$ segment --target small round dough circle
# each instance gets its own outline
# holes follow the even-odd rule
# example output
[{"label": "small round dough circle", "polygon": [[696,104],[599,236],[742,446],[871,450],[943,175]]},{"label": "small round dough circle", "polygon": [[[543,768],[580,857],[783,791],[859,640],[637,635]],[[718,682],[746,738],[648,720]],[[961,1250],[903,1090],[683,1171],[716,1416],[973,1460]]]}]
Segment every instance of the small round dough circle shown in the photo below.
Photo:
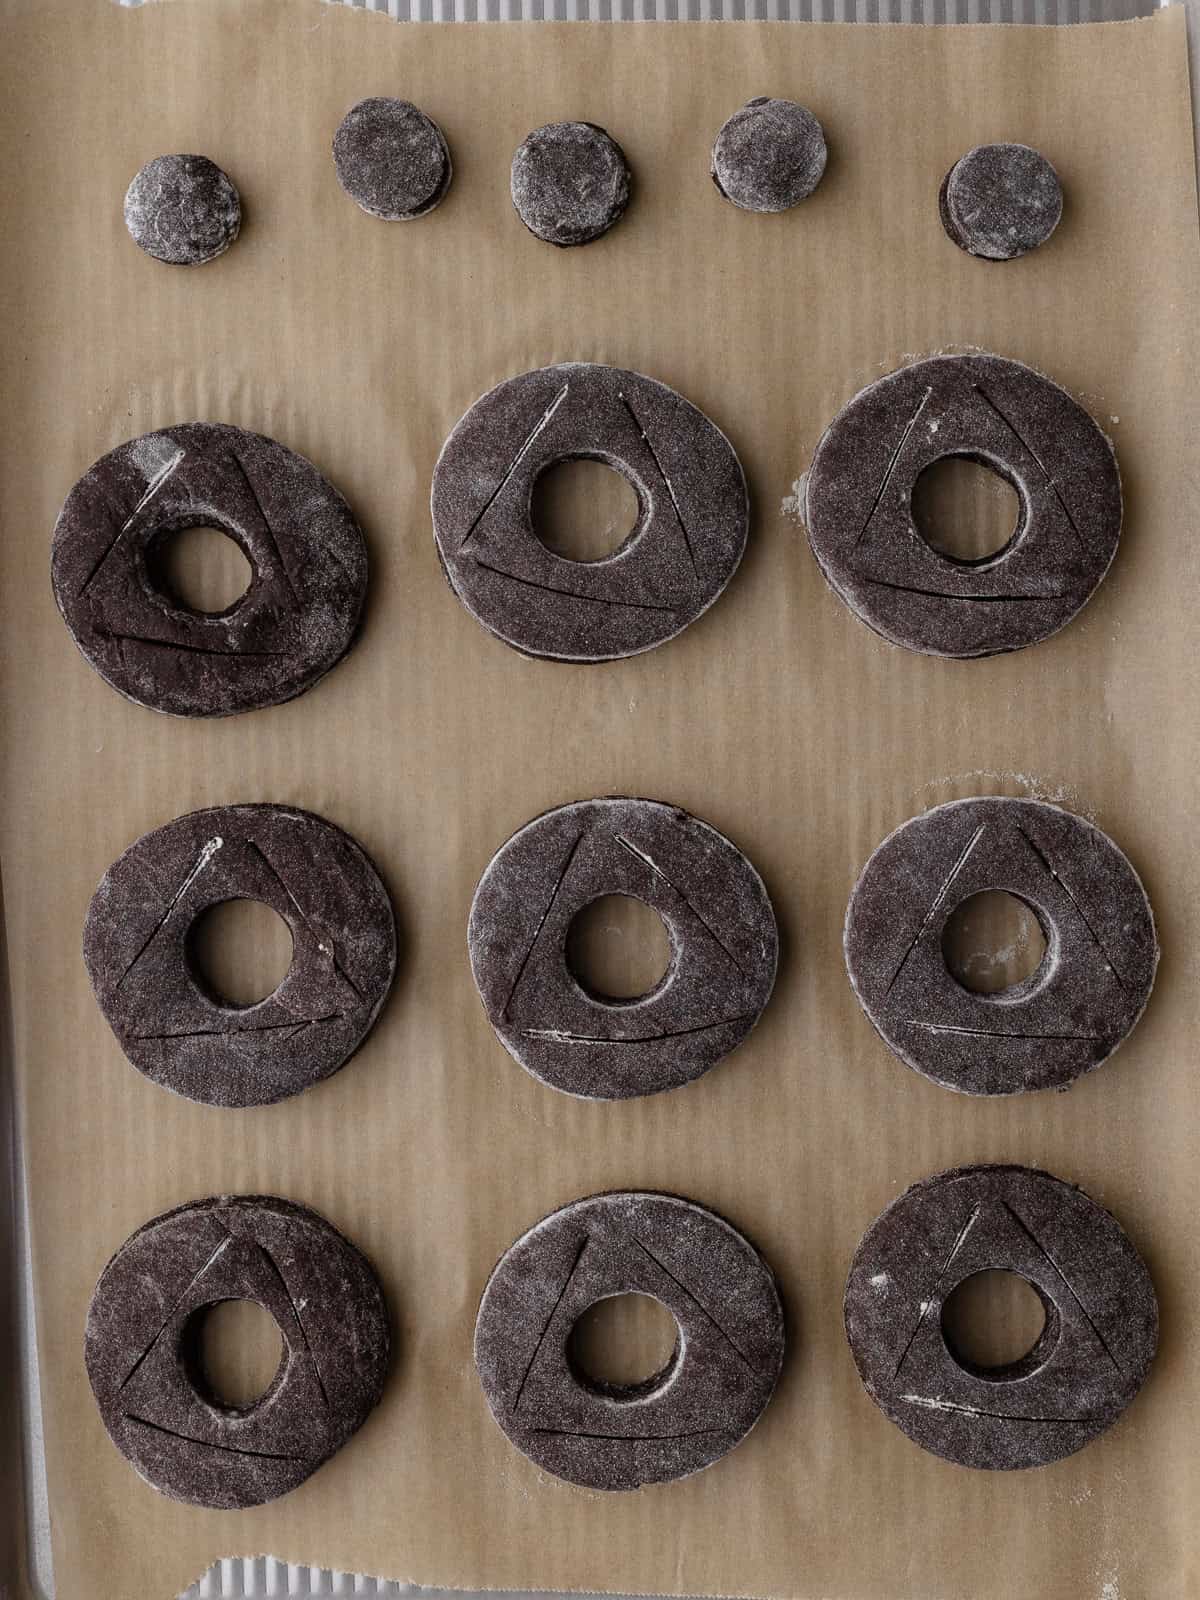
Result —
[{"label": "small round dough circle", "polygon": [[[364,1040],[384,1003],[396,970],[397,940],[392,905],[379,875],[361,847],[339,828],[312,813],[268,803],[213,808],[190,813],[142,836],[106,871],[90,903],[84,927],[83,955],[98,1003],[129,1061],[155,1083],[204,1104],[233,1107],[269,1104],[299,1092],[339,1070]],[[207,908],[235,898],[266,903],[288,926],[293,942],[292,964],[276,991],[248,1007],[233,1006],[210,992],[194,968],[188,949],[189,930]]]},{"label": "small round dough circle", "polygon": [[[924,359],[876,381],[853,398],[830,424],[817,446],[804,488],[805,519],[811,548],[830,587],[864,623],[893,644],[928,654],[968,659],[1028,647],[1059,631],[1081,610],[1103,579],[1116,553],[1122,522],[1121,480],[1112,444],[1088,413],[1065,390],[1021,363],[988,354]],[[982,561],[960,561],[935,551],[919,533],[912,511],[913,490],[924,469],[948,457],[972,460],[998,473],[1016,490],[1021,504],[1018,526],[1006,546]]]},{"label": "small round dough circle", "polygon": [[[743,469],[729,440],[710,419],[671,388],[636,372],[595,364],[568,363],[531,371],[501,383],[470,406],[444,443],[433,476],[431,507],[439,558],[451,587],[470,613],[498,638],[528,656],[593,663],[633,655],[672,639],[713,604],[731,579],[745,550],[750,505]],[[598,459],[623,475],[637,494],[640,517],[632,534],[612,555],[583,564],[550,552],[533,531],[532,498],[537,477],[551,465],[576,458]]]},{"label": "small round dough circle", "polygon": [[[1010,1470],[1046,1465],[1077,1451],[1112,1425],[1133,1399],[1149,1372],[1157,1344],[1158,1316],[1155,1292],[1146,1265],[1115,1219],[1076,1187],[1044,1172],[1013,1165],[986,1165],[945,1171],[911,1186],[867,1230],[853,1258],[844,1296],[844,1320],[848,1342],[863,1385],[886,1416],[921,1447],[952,1462],[977,1469]],[[966,1279],[988,1269],[1015,1272],[1034,1288],[1047,1315],[1044,1331],[1028,1354],[1005,1367],[977,1368],[952,1354],[942,1330],[942,1309],[954,1290]]]},{"label": "small round dough circle", "polygon": [[1062,186],[1054,166],[1038,151],[1020,143],[998,143],[975,147],[958,160],[946,176],[939,192],[939,209],[945,231],[952,241],[968,254],[988,260],[1007,261],[1025,254],[1048,241],[1061,219],[1063,203]]},{"label": "small round dough circle", "polygon": [[[468,926],[468,947],[475,981],[490,1022],[504,1046],[522,1067],[553,1088],[588,1099],[617,1099],[658,1093],[697,1079],[742,1042],[754,1026],[773,991],[779,940],[773,909],[762,880],[747,858],[721,833],[678,808],[643,799],[604,798],[562,806],[533,819],[509,839],[490,862],[475,891]],[[666,974],[646,995],[616,1001],[590,993],[568,967],[565,946],[572,919],[583,907],[606,894],[627,895],[652,907],[666,924],[672,953]]]},{"label": "small round dough circle", "polygon": [[511,201],[525,227],[539,239],[562,248],[587,244],[609,231],[624,214],[630,198],[631,173],[621,147],[604,129],[588,122],[560,122],[534,129],[518,147],[511,162]]},{"label": "small round dough circle", "polygon": [[778,213],[791,208],[813,192],[823,176],[828,154],[822,125],[808,109],[788,99],[760,97],[750,101],[727,120],[718,133],[712,150],[711,173],[719,192],[738,208],[759,213]]},{"label": "small round dough circle", "polygon": [[[844,961],[857,998],[882,1039],[905,1064],[943,1087],[974,1095],[1004,1095],[1064,1086],[1106,1060],[1131,1032],[1149,1000],[1159,954],[1153,915],[1144,887],[1127,857],[1105,833],[1082,818],[1046,802],[989,796],[946,803],[904,824],[881,843],[867,862],[850,897],[844,928]],[[975,993],[955,981],[942,953],[942,934],[957,905],[986,889],[1008,892],[1033,910],[1046,941],[1046,953],[1036,972],[1017,984],[993,994]]]},{"label": "small round dough circle", "polygon": [[[262,1504],[295,1489],[337,1451],[362,1424],[382,1395],[391,1345],[387,1312],[379,1279],[362,1253],[316,1212],[288,1200],[262,1196],[220,1196],[194,1202],[157,1216],[130,1236],[103,1269],[90,1303],[85,1332],[85,1366],[105,1428],[117,1448],[149,1484],[171,1499],[212,1508],[239,1509]],[[220,1405],[197,1380],[188,1350],[188,1323],[200,1310],[224,1300],[250,1300],[270,1313],[278,1327],[284,1352],[275,1375],[262,1397],[244,1409]]]},{"label": "small round dough circle", "polygon": [[[515,1446],[545,1472],[592,1489],[621,1490],[680,1479],[714,1464],[745,1437],[771,1399],[782,1364],[786,1342],[783,1310],[772,1271],[753,1245],[727,1222],[688,1200],[657,1193],[619,1192],[585,1198],[547,1216],[508,1249],[495,1267],[482,1296],[475,1332],[475,1364],[493,1418]],[[587,1381],[573,1370],[568,1354],[569,1333],[580,1316],[599,1299],[622,1294],[650,1295],[668,1308],[680,1328],[675,1353],[665,1369],[649,1381],[626,1388]]]},{"label": "small round dough circle", "polygon": [[241,220],[239,192],[222,169],[206,157],[190,153],[158,156],[144,165],[133,178],[124,198],[124,218],[129,235],[144,252],[164,263],[176,265],[200,265],[223,254],[238,237]]},{"label": "small round dough circle", "polygon": [[[57,519],[52,544],[52,583],[57,604],[83,656],[113,688],[137,704],[178,716],[223,716],[283,703],[308,690],[344,656],[358,636],[368,579],[366,543],[343,497],[312,463],[273,439],[226,424],[189,422],[128,441],[98,460],[73,487]],[[217,528],[237,543],[254,573],[248,593],[220,613],[197,613],[158,589],[147,568],[160,541],[196,525]]]},{"label": "small round dough circle", "polygon": [[373,97],[358,102],[347,113],[335,132],[332,148],[336,174],[342,188],[366,214],[388,221],[410,220],[427,214],[442,200],[451,182],[452,168],[448,146],[439,126],[415,105],[397,98]]}]

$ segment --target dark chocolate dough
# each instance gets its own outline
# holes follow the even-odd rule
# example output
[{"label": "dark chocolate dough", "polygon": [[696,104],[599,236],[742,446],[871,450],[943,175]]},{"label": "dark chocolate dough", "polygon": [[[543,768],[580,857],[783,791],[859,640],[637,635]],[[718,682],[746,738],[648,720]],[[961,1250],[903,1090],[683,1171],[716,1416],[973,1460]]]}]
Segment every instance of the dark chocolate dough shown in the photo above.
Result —
[{"label": "dark chocolate dough", "polygon": [[226,174],[208,158],[190,153],[156,157],[140,169],[130,184],[124,200],[124,220],[134,242],[149,255],[168,264],[201,265],[221,255],[237,238],[242,217],[238,191]]},{"label": "dark chocolate dough", "polygon": [[1038,151],[1019,143],[999,143],[975,147],[960,159],[944,178],[939,194],[939,210],[946,233],[956,245],[971,255],[997,261],[1015,259],[1047,241],[1061,218],[1063,203],[1061,184],[1053,165]]},{"label": "dark chocolate dough", "polygon": [[[896,1199],[868,1229],[855,1254],[845,1291],[844,1318],[850,1348],[867,1391],[886,1416],[923,1448],[960,1465],[1006,1471],[1044,1465],[1074,1453],[1114,1423],[1142,1386],[1157,1344],[1158,1316],[1154,1288],[1140,1255],[1112,1216],[1074,1186],[1041,1171],[1010,1165],[962,1167],[922,1180]],[[986,1269],[1016,1272],[1034,1288],[1046,1312],[1045,1328],[1030,1353],[1005,1367],[977,1368],[952,1353],[942,1332],[942,1308],[956,1286]]]},{"label": "dark chocolate dough", "polygon": [[537,237],[560,248],[585,244],[605,234],[623,215],[630,199],[631,173],[620,145],[602,128],[587,122],[563,122],[547,125],[532,131],[514,153],[511,170],[511,200],[525,227]]},{"label": "dark chocolate dough", "polygon": [[817,118],[803,106],[786,99],[761,97],[753,99],[728,119],[718,133],[712,152],[711,174],[720,193],[740,209],[774,214],[788,209],[812,193],[824,174],[827,152],[823,129]]},{"label": "dark chocolate dough", "polygon": [[[390,988],[396,965],[396,930],[388,894],[364,851],[342,830],[310,813],[290,807],[254,804],[197,810],[142,836],[107,870],[89,906],[83,937],[84,957],[98,1002],[129,1060],[150,1079],[192,1100],[223,1106],[262,1105],[293,1095],[341,1068],[368,1034]],[[294,946],[290,969],[275,992],[250,1007],[232,1007],[207,991],[189,956],[188,931],[206,908],[239,897],[266,903],[288,924]]]},{"label": "dark chocolate dough", "polygon": [[332,147],[337,179],[346,193],[368,214],[388,221],[409,220],[426,214],[440,202],[450,185],[452,170],[448,147],[439,126],[416,106],[399,98],[375,97],[361,100],[346,114],[335,133]]},{"label": "dark chocolate dough", "polygon": [[[363,1423],[382,1395],[391,1340],[383,1294],[371,1265],[354,1246],[316,1212],[287,1200],[256,1196],[222,1196],[183,1205],[150,1221],[126,1240],[101,1273],[88,1312],[84,1349],[87,1372],[105,1427],[116,1446],[148,1483],[172,1499],[209,1507],[235,1509],[262,1504],[294,1489],[337,1451]],[[202,1309],[224,1300],[250,1300],[267,1310],[277,1323],[284,1347],[280,1365],[265,1394],[247,1408],[226,1407],[207,1391],[195,1357],[192,1320]]]},{"label": "dark chocolate dough", "polygon": [[[1110,1057],[1133,1028],[1149,999],[1158,958],[1154,920],[1144,888],[1129,861],[1108,836],[1082,818],[1040,801],[979,797],[944,804],[902,825],[875,850],[853,890],[845,919],[844,948],[848,972],[858,1000],[884,1041],[907,1065],[945,1087],[976,1095],[996,1095],[1063,1086]],[[942,952],[942,933],[957,904],[983,890],[1004,890],[1030,906],[1046,939],[1046,953],[1036,973],[994,994],[974,993],[958,983],[948,970]]]},{"label": "dark chocolate dough", "polygon": [[[530,821],[502,846],[480,879],[469,915],[468,944],[474,977],[491,1024],[514,1059],[542,1082],[582,1098],[603,1099],[634,1097],[674,1088],[703,1074],[747,1037],[769,999],[776,973],[778,938],[774,914],[762,880],[745,856],[724,835],[678,808],[642,799],[604,798],[562,806]],[[652,906],[666,923],[672,951],[668,971],[650,993],[626,1001],[587,992],[568,968],[564,948],[572,919],[585,905],[606,894],[625,894]]]},{"label": "dark chocolate dough", "polygon": [[[938,356],[901,369],[862,390],[833,421],[818,445],[807,479],[805,499],[809,543],[829,584],[857,616],[885,638],[913,650],[950,657],[975,657],[1022,648],[1054,634],[1075,616],[1101,582],[1116,552],[1122,520],[1121,480],[1111,443],[1084,409],[1062,389],[1022,364],[992,356]],[[999,473],[1020,495],[1019,527],[1001,551],[980,561],[959,561],[934,551],[915,527],[911,501],[916,480],[929,465],[948,456],[974,460]]]},{"label": "dark chocolate dough", "polygon": [[[744,1438],[768,1404],[777,1381],[785,1349],[784,1316],[773,1273],[748,1240],[715,1214],[682,1198],[656,1193],[616,1192],[580,1200],[544,1218],[504,1253],[484,1289],[475,1332],[475,1360],[492,1416],[514,1445],[543,1469],[563,1479],[595,1489],[622,1490],[683,1478],[714,1463]],[[568,1353],[569,1333],[580,1316],[600,1299],[628,1293],[651,1296],[669,1308],[680,1328],[675,1351],[667,1367],[650,1380],[627,1387],[595,1383],[573,1369]]]},{"label": "dark chocolate dough", "polygon": [[[440,452],[432,483],[432,514],[439,555],[450,584],[467,609],[496,636],[527,655],[579,662],[610,660],[647,650],[677,635],[719,597],[739,564],[748,535],[748,495],[742,468],[729,441],[713,422],[672,389],[640,374],[601,365],[567,363],[533,371],[503,382],[476,402],[454,428]],[[637,527],[615,553],[583,564],[552,553],[534,534],[530,507],[535,481],[551,465],[574,458],[598,459],[619,472],[633,485],[640,505]]]},{"label": "dark chocolate dough", "polygon": [[[54,527],[52,577],[56,602],[82,654],[109,684],[130,700],[158,711],[183,716],[227,715],[282,703],[309,689],[344,656],[357,635],[367,589],[367,554],[363,537],[343,497],[309,461],[269,438],[225,424],[194,423],[175,426],[127,442],[98,460],[73,487]],[[219,528],[238,544],[254,572],[248,593],[220,613],[196,613],[156,586],[153,569],[158,542],[195,525]]]}]

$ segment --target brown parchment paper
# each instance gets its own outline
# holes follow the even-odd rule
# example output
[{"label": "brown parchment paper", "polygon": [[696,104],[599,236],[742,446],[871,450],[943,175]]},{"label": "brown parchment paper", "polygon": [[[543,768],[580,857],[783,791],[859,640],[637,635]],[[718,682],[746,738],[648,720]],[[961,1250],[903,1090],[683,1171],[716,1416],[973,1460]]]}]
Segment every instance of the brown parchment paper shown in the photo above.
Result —
[{"label": "brown parchment paper", "polygon": [[[5,171],[2,857],[21,1105],[31,1182],[56,1570],[66,1600],[173,1595],[220,1554],[260,1552],[431,1583],[890,1600],[1161,1600],[1197,1593],[1195,1094],[1200,888],[1193,793],[1199,756],[1196,209],[1183,17],[1064,29],[758,25],[414,27],[303,0],[195,0],[125,12],[101,0],[9,0],[0,142]],[[822,583],[789,499],[824,425],[858,388],[910,355],[977,345],[1036,364],[1079,395],[1118,442],[1129,511],[1117,565],[1079,621],[1036,650],[952,664],[891,649],[853,619]],[[625,663],[576,670],[526,661],[484,635],[442,582],[430,533],[427,487],[440,441],[480,392],[521,369],[571,357],[627,364],[673,384],[728,431],[746,467],[757,510],[745,564],[722,602],[672,645]],[[1150,1263],[1162,1302],[1162,1349],[1150,1383],[1121,1424],[1074,1459],[1033,1474],[971,1474],[919,1452],[862,1392],[841,1332],[840,1295],[853,1246],[879,1209],[918,1176],[980,1158],[1029,1161],[1080,1183],[1116,1213]],[[265,1190],[316,1205],[378,1263],[394,1313],[398,1356],[384,1402],[356,1439],[299,1491],[259,1511],[221,1515],[172,1504],[141,1483],[104,1437],[80,1360],[88,1294],[110,1251],[152,1213],[210,1192]],[[78,950],[84,909],[103,869],[140,832],[196,806],[258,798],[307,805],[351,830],[382,866],[403,925],[403,970],[379,1027],[346,1071],[285,1105],[230,1114],[178,1101],[127,1066],[92,999]],[[1083,810],[1118,838],[1150,886],[1165,954],[1150,1011],[1118,1057],[1067,1092],[986,1104],[944,1093],[894,1062],[856,1007],[839,954],[843,906],[860,865],[885,832],[928,805],[972,792],[1038,793]],[[585,1105],[522,1074],[492,1036],[472,986],[463,937],[471,890],[494,848],[543,807],[608,791],[675,800],[730,834],[765,875],[786,941],[776,996],[750,1042],[697,1084],[651,1100]],[[54,514],[76,476],[122,438],[193,417],[225,420],[273,434],[317,461],[350,498],[370,539],[374,586],[361,645],[317,690],[286,707],[227,721],[183,724],[125,704],[79,658],[51,602],[47,561]],[[549,1209],[600,1188],[673,1189],[713,1206],[756,1239],[780,1274],[792,1346],[779,1394],[747,1442],[709,1472],[674,1486],[607,1498],[540,1477],[490,1421],[473,1372],[470,1341],[479,1292],[499,1252]],[[627,220],[594,247],[557,253],[524,233],[507,200],[509,154],[530,127],[561,116],[596,120],[620,137],[638,179]],[[1069,207],[1052,245],[1009,267],[974,262],[947,243],[936,217],[938,180],[961,151],[991,137],[1035,143],[1061,170]],[[328,142],[349,103],[376,92],[409,95],[441,122],[455,154],[450,197],[420,224],[390,227],[360,215],[335,184]],[[830,135],[830,169],[815,197],[783,218],[752,218],[722,203],[706,176],[710,140],[723,118],[752,94],[790,94],[814,108]],[[144,159],[172,149],[206,151],[235,177],[246,205],[243,238],[218,264],[170,271],[138,254],[121,226],[123,188]]]}]

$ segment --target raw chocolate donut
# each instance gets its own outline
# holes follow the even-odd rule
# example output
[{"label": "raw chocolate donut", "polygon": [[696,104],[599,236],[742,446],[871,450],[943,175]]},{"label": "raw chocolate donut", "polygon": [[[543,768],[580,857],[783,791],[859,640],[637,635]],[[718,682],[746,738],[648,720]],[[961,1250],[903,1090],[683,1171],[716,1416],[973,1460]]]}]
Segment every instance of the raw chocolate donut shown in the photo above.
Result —
[{"label": "raw chocolate donut", "polygon": [[[1144,1262],[1114,1218],[1077,1188],[1044,1172],[1010,1164],[957,1168],[915,1183],[869,1227],[854,1256],[843,1301],[846,1333],[862,1382],[883,1413],[924,1449],[959,1464],[982,1469],[1007,1470],[1045,1465],[1075,1452],[1110,1426],[1140,1390],[1156,1351],[1158,1320],[1155,1292]],[[943,1306],[956,1286],[978,1273],[996,1269],[1016,1273],[1034,1287],[1046,1313],[1045,1327],[1032,1349],[1015,1363],[978,1368],[951,1351],[942,1329]]]},{"label": "raw chocolate donut", "polygon": [[204,156],[188,154],[158,156],[142,167],[129,185],[124,202],[124,220],[134,243],[151,256],[168,264],[201,265],[223,254],[238,236],[241,219],[239,192],[222,169]]},{"label": "raw chocolate donut", "polygon": [[[713,422],[673,390],[641,374],[601,365],[568,363],[532,371],[502,383],[479,399],[456,425],[442,448],[432,482],[432,513],[439,556],[451,586],[473,616],[500,639],[527,655],[582,663],[609,660],[648,650],[680,633],[719,597],[739,564],[748,535],[748,495],[742,468],[729,441]],[[550,552],[533,531],[531,503],[535,481],[550,465],[578,458],[601,460],[628,479],[637,494],[640,514],[634,532],[614,553],[597,561],[578,563]]]},{"label": "raw chocolate donut", "polygon": [[[948,657],[974,657],[1022,648],[1050,636],[1072,619],[1099,585],[1115,555],[1123,516],[1120,477],[1111,442],[1075,400],[1052,382],[1017,362],[985,356],[939,356],[902,369],[868,386],[843,409],[819,442],[807,479],[805,501],[809,541],[828,583],[854,612],[882,637],[911,649]],[[1003,549],[980,561],[960,561],[936,552],[920,535],[912,514],[912,492],[921,473],[936,461],[954,457],[980,462],[1009,482],[1021,499],[1018,527]]]},{"label": "raw chocolate donut", "polygon": [[[87,911],[82,950],[98,1002],[129,1060],[150,1079],[194,1101],[224,1106],[266,1105],[296,1093],[339,1070],[361,1044],[383,1004],[396,970],[396,931],[389,897],[369,858],[345,832],[311,813],[289,807],[249,804],[194,811],[140,837],[105,873]],[[250,1007],[233,1006],[207,990],[189,955],[189,930],[206,908],[238,897],[266,903],[285,921],[292,935],[293,955],[288,973],[273,993]]]},{"label": "raw chocolate donut", "polygon": [[[261,1504],[293,1490],[338,1450],[362,1424],[382,1395],[391,1339],[379,1280],[365,1257],[325,1220],[304,1206],[269,1196],[223,1196],[193,1202],[158,1216],[129,1237],[101,1272],[86,1319],[85,1358],[89,1379],[110,1439],[147,1482],[172,1499],[215,1508],[237,1509]],[[228,1407],[211,1394],[200,1370],[195,1335],[197,1313],[225,1300],[251,1300],[273,1316],[284,1344],[280,1365],[263,1396],[246,1407]]]},{"label": "raw chocolate donut", "polygon": [[[852,986],[871,1023],[900,1060],[940,1085],[974,1095],[998,1095],[1063,1086],[1108,1058],[1130,1033],[1148,1002],[1159,954],[1151,906],[1133,866],[1108,836],[1082,818],[1040,801],[978,797],[944,804],[902,825],[873,852],[850,897],[845,924],[843,949]],[[1005,890],[1033,910],[1046,941],[1046,954],[1033,975],[994,994],[976,993],[958,983],[947,968],[942,949],[942,934],[957,904],[984,890]]]},{"label": "raw chocolate donut", "polygon": [[[685,1477],[714,1463],[744,1438],[766,1407],[777,1382],[785,1347],[784,1316],[773,1273],[749,1240],[715,1214],[687,1200],[657,1193],[617,1192],[580,1200],[545,1217],[506,1251],[493,1271],[482,1296],[475,1334],[475,1361],[491,1414],[513,1444],[541,1468],[565,1480],[595,1489],[624,1490]],[[675,1350],[665,1369],[639,1385],[599,1384],[573,1369],[567,1347],[572,1328],[581,1315],[600,1299],[626,1294],[645,1294],[667,1306],[679,1326]]]},{"label": "raw chocolate donut", "polygon": [[823,129],[817,118],[803,106],[786,99],[759,97],[751,100],[727,120],[718,133],[712,152],[711,175],[720,193],[740,209],[774,214],[788,209],[814,192],[825,170],[827,151]]},{"label": "raw chocolate donut", "polygon": [[335,133],[332,148],[337,178],[342,188],[364,212],[387,221],[409,220],[426,214],[442,200],[450,184],[452,172],[449,150],[439,126],[416,106],[398,98],[376,97],[361,100],[346,114]]},{"label": "raw chocolate donut", "polygon": [[[527,823],[498,850],[477,886],[469,917],[468,944],[472,969],[488,1018],[508,1052],[531,1074],[554,1088],[588,1099],[618,1099],[660,1092],[696,1079],[737,1046],[754,1027],[772,992],[779,942],[774,914],[762,880],[746,857],[723,835],[679,808],[644,799],[604,798],[559,807]],[[644,996],[620,1001],[588,992],[568,967],[564,948],[572,920],[583,907],[607,894],[624,894],[650,905],[667,925],[671,961],[662,979]]]},{"label": "raw chocolate donut", "polygon": [[630,196],[631,174],[621,146],[602,128],[588,122],[563,122],[543,126],[531,132],[516,150],[511,165],[511,197],[514,208],[527,229],[537,237],[560,248],[586,244],[606,233],[624,215]]},{"label": "raw chocolate donut", "polygon": [[[342,658],[355,639],[367,591],[367,555],[363,537],[344,499],[309,461],[269,438],[225,424],[190,423],[130,440],[98,460],[71,490],[53,531],[52,576],[56,602],[82,654],[107,682],[130,700],[158,711],[185,716],[226,715],[286,702],[312,686]],[[157,586],[152,569],[161,540],[196,525],[217,527],[237,543],[254,571],[250,589],[221,613],[197,613]]]},{"label": "raw chocolate donut", "polygon": [[1063,203],[1061,184],[1053,165],[1038,151],[1019,143],[999,143],[976,147],[960,158],[944,179],[939,192],[939,209],[945,232],[957,246],[973,256],[999,261],[1014,259],[1047,241],[1061,218]]}]

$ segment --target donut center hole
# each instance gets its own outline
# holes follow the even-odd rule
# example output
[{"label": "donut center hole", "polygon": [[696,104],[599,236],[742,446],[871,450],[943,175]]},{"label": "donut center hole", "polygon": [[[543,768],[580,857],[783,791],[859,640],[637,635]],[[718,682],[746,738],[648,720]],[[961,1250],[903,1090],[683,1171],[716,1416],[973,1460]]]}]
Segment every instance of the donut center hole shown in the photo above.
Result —
[{"label": "donut center hole", "polygon": [[231,609],[247,594],[253,578],[253,570],[236,541],[221,530],[210,526],[198,526],[161,533],[146,550],[146,567],[151,583],[172,605],[202,615],[219,615]]},{"label": "donut center hole", "polygon": [[564,459],[545,468],[534,482],[531,501],[531,516],[534,535],[553,554],[571,561],[586,563],[600,560],[616,552],[634,532],[640,515],[639,499],[633,486],[619,471],[599,460],[581,457]]},{"label": "donut center hole", "polygon": [[181,1352],[191,1383],[208,1403],[226,1410],[246,1410],[260,1400],[272,1383],[283,1358],[283,1340],[275,1318],[265,1308],[250,1300],[223,1300],[199,1309],[185,1322]]},{"label": "donut center hole", "polygon": [[919,476],[912,492],[912,516],[920,537],[937,554],[959,565],[974,565],[994,558],[1016,537],[1021,517],[1021,499],[1013,486],[992,467],[970,458],[950,456],[931,463]]},{"label": "donut center hole", "polygon": [[1033,1357],[1047,1330],[1046,1306],[1033,1284],[1017,1273],[1001,1269],[987,1269],[964,1279],[944,1301],[941,1317],[942,1334],[951,1356],[968,1372],[1008,1376],[1006,1369],[1018,1367]]},{"label": "donut center hole", "polygon": [[681,1334],[675,1318],[665,1305],[652,1297],[635,1293],[624,1293],[603,1298],[584,1311],[572,1327],[567,1346],[568,1363],[577,1379],[586,1387],[612,1398],[637,1398],[661,1386],[673,1368],[681,1347]]},{"label": "donut center hole", "polygon": [[670,965],[672,950],[670,936],[660,913],[644,902],[629,896],[617,894],[598,897],[577,912],[567,930],[565,952],[568,968],[586,993],[600,1000],[630,1000],[646,996],[662,981]]},{"label": "donut center hole", "polygon": [[1003,890],[986,890],[967,897],[954,908],[945,925],[942,938],[943,957],[949,974],[964,988],[973,993],[988,995],[1000,993],[1031,978],[1040,968],[1047,950],[1046,938],[1036,913],[1025,901]]},{"label": "donut center hole", "polygon": [[269,905],[249,899],[231,899],[212,905],[200,914],[187,934],[187,952],[195,978],[219,1004],[240,1009],[253,1006],[274,993],[286,976],[293,960],[293,939],[287,924]]}]

